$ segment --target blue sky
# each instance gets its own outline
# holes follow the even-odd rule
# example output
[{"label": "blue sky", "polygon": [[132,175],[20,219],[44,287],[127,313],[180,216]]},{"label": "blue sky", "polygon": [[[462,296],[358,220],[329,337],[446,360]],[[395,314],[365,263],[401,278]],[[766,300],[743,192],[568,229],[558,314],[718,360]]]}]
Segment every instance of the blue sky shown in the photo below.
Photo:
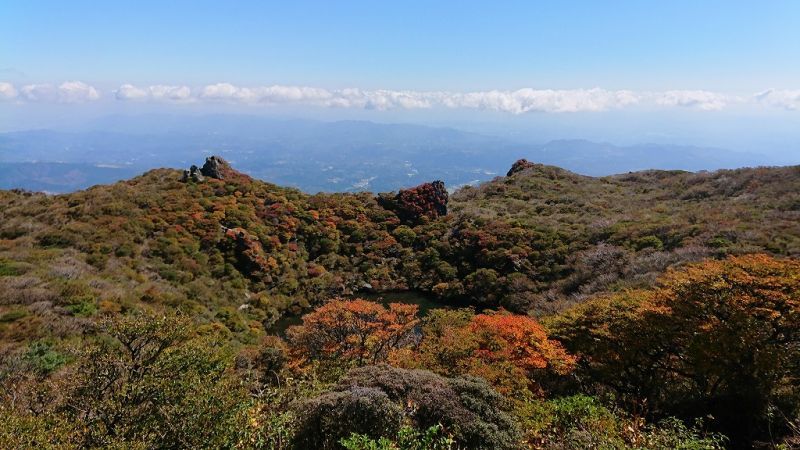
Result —
[{"label": "blue sky", "polygon": [[[706,121],[713,130],[733,124],[764,120],[763,133],[770,134],[768,118],[775,117],[784,131],[797,126],[800,110],[800,1],[581,1],[535,2],[405,1],[399,2],[136,1],[114,2],[6,0],[0,6],[0,118],[8,128],[48,125],[57,118],[156,111],[261,113],[384,120],[528,124],[536,120],[569,130],[570,124],[590,123],[598,129],[626,114],[652,117],[651,122],[666,120],[675,126],[688,121]],[[559,117],[540,119],[551,112]]]},{"label": "blue sky", "polygon": [[201,84],[221,81],[247,85],[275,84],[422,90],[478,90],[523,88],[702,89],[746,92],[771,88],[797,88],[800,77],[800,1],[739,2],[735,1],[494,2],[444,1],[361,2],[129,1],[122,2],[6,0],[0,8],[0,69],[22,71],[31,81],[48,82],[77,79],[98,84]]}]

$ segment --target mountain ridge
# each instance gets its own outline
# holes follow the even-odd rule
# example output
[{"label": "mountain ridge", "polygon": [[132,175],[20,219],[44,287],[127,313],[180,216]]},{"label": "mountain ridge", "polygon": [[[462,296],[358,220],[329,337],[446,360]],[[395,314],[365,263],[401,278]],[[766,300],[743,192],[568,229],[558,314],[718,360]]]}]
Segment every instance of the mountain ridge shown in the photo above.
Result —
[{"label": "mountain ridge", "polygon": [[[65,280],[51,277],[47,261],[22,259],[21,249],[36,248],[56,259],[79,259],[87,274],[111,275],[139,286],[130,292],[118,292],[113,302],[134,304],[153,295],[144,292],[151,288],[175,294],[174,301],[185,301],[214,315],[217,308],[239,307],[236,299],[249,298],[258,305],[238,319],[269,323],[289,310],[298,311],[326,298],[358,291],[368,285],[372,290],[414,289],[450,301],[545,313],[599,292],[649,284],[668,267],[709,257],[764,251],[782,256],[799,254],[800,167],[743,169],[708,173],[652,171],[597,178],[583,176],[552,166],[536,164],[508,177],[500,177],[479,186],[460,189],[446,201],[448,215],[410,221],[381,205],[380,197],[369,193],[308,194],[243,175],[182,182],[181,170],[156,168],[130,180],[55,196],[0,190],[0,237],[5,240],[0,257],[15,266],[16,257],[42,275],[35,284],[62,289]],[[259,256],[274,270],[261,278],[237,269],[242,253],[222,230],[240,228],[260,242]],[[609,263],[620,267],[614,278],[601,285],[589,286],[590,275],[603,267],[585,266],[600,255],[613,259]],[[696,208],[706,208],[707,218],[697,217]]]}]

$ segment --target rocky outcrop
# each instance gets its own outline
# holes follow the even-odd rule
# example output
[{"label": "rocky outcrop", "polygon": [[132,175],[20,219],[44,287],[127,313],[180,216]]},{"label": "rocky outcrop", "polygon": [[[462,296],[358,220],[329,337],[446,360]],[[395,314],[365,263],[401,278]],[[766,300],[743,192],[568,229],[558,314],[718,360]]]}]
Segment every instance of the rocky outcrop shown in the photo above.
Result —
[{"label": "rocky outcrop", "polygon": [[438,180],[430,183],[425,183],[413,188],[401,190],[394,195],[388,194],[382,194],[378,197],[378,201],[381,206],[394,212],[405,223],[417,223],[442,216],[447,214],[448,193],[443,182]]},{"label": "rocky outcrop", "polygon": [[222,180],[238,174],[230,165],[229,163],[219,156],[212,156],[207,158],[203,166],[200,170],[203,175],[213,178]]},{"label": "rocky outcrop", "polygon": [[200,170],[196,165],[192,165],[189,170],[184,170],[182,176],[181,181],[186,182],[190,181],[197,182],[201,182],[205,180]]},{"label": "rocky outcrop", "polygon": [[506,176],[511,176],[526,169],[531,168],[537,165],[523,158],[516,161],[507,173]]},{"label": "rocky outcrop", "polygon": [[195,182],[201,182],[206,180],[206,178],[221,180],[232,180],[242,182],[250,180],[250,177],[239,172],[232,168],[229,163],[219,156],[211,156],[205,159],[204,165],[200,168],[192,164],[189,170],[184,170],[181,181],[186,182],[192,181]]}]

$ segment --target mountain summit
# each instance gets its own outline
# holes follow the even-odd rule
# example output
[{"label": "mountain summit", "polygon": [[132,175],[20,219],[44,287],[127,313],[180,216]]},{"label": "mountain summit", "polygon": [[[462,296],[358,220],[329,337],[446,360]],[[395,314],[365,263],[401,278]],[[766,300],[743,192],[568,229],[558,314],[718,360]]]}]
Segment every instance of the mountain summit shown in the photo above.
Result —
[{"label": "mountain summit", "polygon": [[204,181],[204,177],[208,177],[220,180],[229,179],[239,177],[249,177],[233,169],[229,163],[219,156],[211,156],[205,159],[204,165],[200,168],[193,164],[188,170],[184,170],[180,181],[189,181],[200,182]]},{"label": "mountain summit", "polygon": [[207,158],[204,164],[200,170],[203,175],[221,180],[233,176],[241,174],[232,168],[229,163],[219,156],[212,156]]}]

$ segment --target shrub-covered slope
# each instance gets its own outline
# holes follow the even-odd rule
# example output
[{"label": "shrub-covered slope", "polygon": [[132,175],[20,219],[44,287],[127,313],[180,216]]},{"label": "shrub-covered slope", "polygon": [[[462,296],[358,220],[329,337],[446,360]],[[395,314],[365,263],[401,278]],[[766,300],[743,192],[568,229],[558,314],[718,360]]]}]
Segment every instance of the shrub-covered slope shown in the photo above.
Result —
[{"label": "shrub-covered slope", "polygon": [[458,191],[449,201],[438,184],[425,185],[393,197],[367,194],[308,194],[262,182],[237,172],[222,161],[204,176],[184,178],[178,170],[157,169],[127,181],[60,196],[14,191],[0,191],[0,339],[21,340],[42,335],[67,335],[80,330],[95,314],[121,312],[143,304],[161,304],[193,313],[242,337],[256,335],[286,311],[294,313],[332,297],[362,290],[417,289],[450,301],[540,313],[554,312],[593,293],[650,285],[670,265],[733,253],[767,252],[779,255],[798,255],[800,245],[800,167],[747,169],[711,173],[645,172],[602,178],[582,177],[554,167],[522,163],[510,176]]},{"label": "shrub-covered slope", "polygon": [[[3,296],[1,309],[14,305],[30,310],[60,314],[67,310],[72,316],[91,316],[97,311],[117,311],[145,303],[157,302],[207,316],[237,333],[251,327],[260,328],[291,306],[303,306],[359,288],[369,280],[377,287],[394,287],[400,280],[393,269],[401,247],[389,233],[399,220],[367,194],[310,196],[249,178],[232,170],[222,179],[207,177],[201,182],[181,181],[180,171],[158,169],[128,181],[61,196],[13,192],[0,192],[0,267]],[[37,320],[38,313],[31,313],[22,323]],[[0,333],[14,333],[7,328]]]},{"label": "shrub-covered slope", "polygon": [[[441,249],[449,263],[460,268],[460,274],[486,281],[504,278],[500,290],[488,289],[500,298],[498,302],[516,310],[532,308],[540,312],[562,310],[565,304],[581,300],[594,293],[630,287],[650,286],[668,267],[687,262],[733,254],[764,252],[778,255],[797,256],[800,252],[800,167],[740,169],[705,173],[674,171],[649,171],[599,178],[580,176],[558,168],[535,164],[523,164],[510,175],[476,187],[461,189],[449,202],[453,218],[447,246]],[[479,290],[470,294],[476,299],[487,294]]]},{"label": "shrub-covered slope", "polygon": [[[560,169],[519,161],[505,177],[449,195],[439,181],[391,194],[305,194],[241,175],[219,158],[210,158],[203,167],[181,171],[158,169],[126,182],[59,196],[13,191],[0,192],[0,448],[387,448],[473,449],[684,448],[790,448],[800,441],[800,391],[797,387],[800,363],[799,168],[746,169],[713,173],[647,172],[603,178],[581,177]],[[419,309],[414,305],[343,298],[359,292],[410,289],[475,308]],[[282,336],[264,336],[275,318],[316,306]]]}]

